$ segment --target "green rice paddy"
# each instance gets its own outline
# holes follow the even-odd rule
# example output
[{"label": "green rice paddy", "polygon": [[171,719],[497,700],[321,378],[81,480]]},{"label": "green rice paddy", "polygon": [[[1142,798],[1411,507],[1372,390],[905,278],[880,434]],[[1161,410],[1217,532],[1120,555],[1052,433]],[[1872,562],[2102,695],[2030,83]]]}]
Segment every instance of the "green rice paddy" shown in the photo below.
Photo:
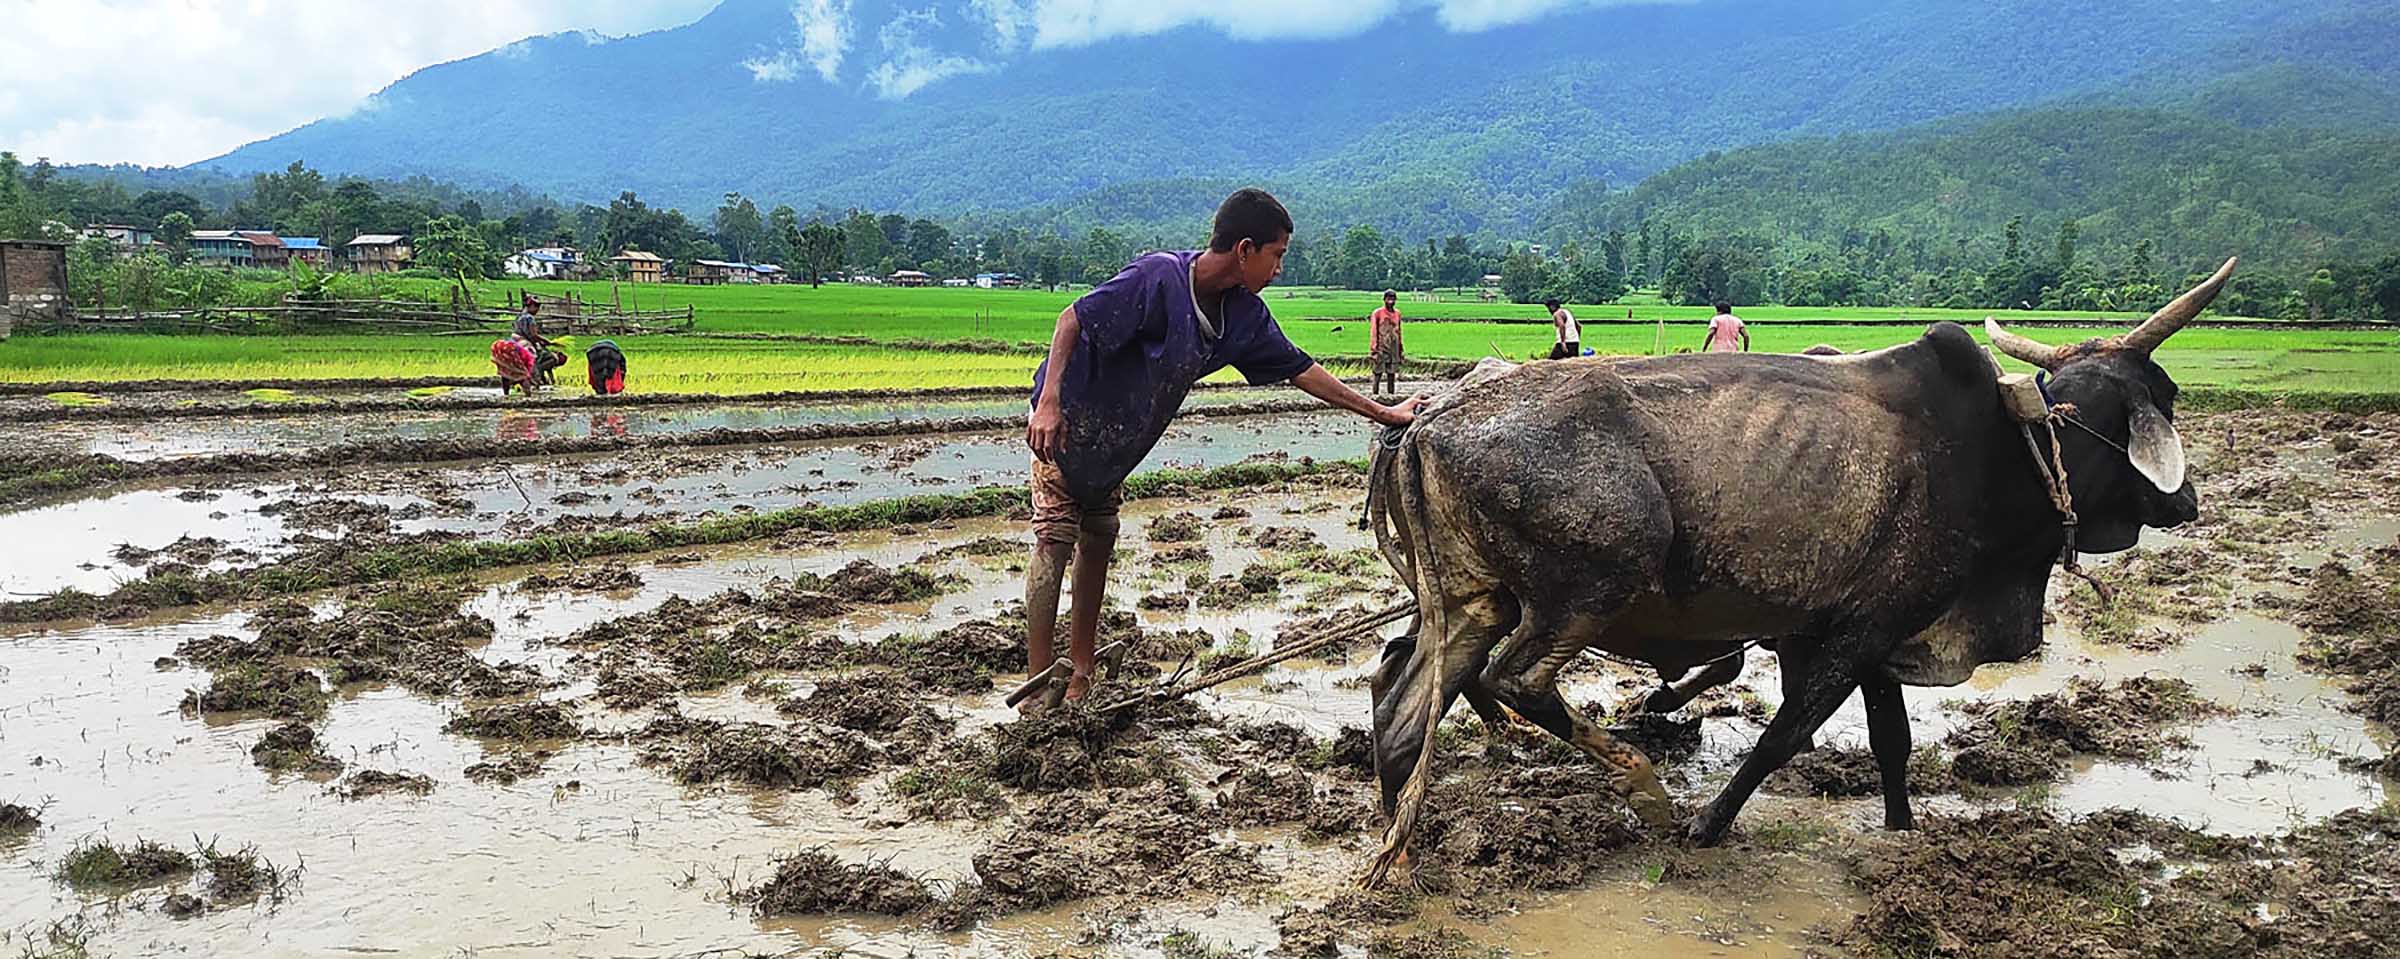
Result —
[{"label": "green rice paddy", "polygon": [[[633,362],[628,388],[638,391],[738,392],[1013,385],[1026,383],[1038,354],[928,346],[952,341],[1039,347],[1075,292],[942,288],[641,285],[519,281],[482,283],[477,297],[497,306],[519,290],[543,297],[577,296],[652,309],[693,305],[699,332],[863,338],[866,344],[671,336],[617,337]],[[262,336],[79,334],[17,337],[0,343],[0,382],[33,383],[82,380],[481,377],[492,373],[484,338],[472,336],[346,335]],[[2400,389],[2400,331],[2316,331],[2279,328],[2262,321],[2256,328],[2194,328],[2178,335],[2159,356],[2181,384],[2267,390],[2370,392]],[[1434,302],[1403,301],[1402,312],[1411,317],[1485,320],[1417,323],[1406,328],[1406,350],[1416,360],[1468,360],[1493,354],[1518,360],[1546,353],[1553,335],[1538,306],[1486,302],[1461,292]],[[1792,353],[1822,342],[1851,352],[1905,342],[1936,320],[1960,321],[1979,334],[1983,312],[1904,308],[1746,308],[1755,350]],[[1707,308],[1668,306],[1640,299],[1583,310],[1585,325],[1584,346],[1605,354],[1653,354],[1696,348],[1704,336]],[[1273,288],[1267,298],[1293,342],[1320,357],[1356,357],[1366,352],[1366,314],[1380,299],[1370,292]],[[2095,317],[2089,327],[2024,329],[2035,338],[2059,344],[2123,331],[2138,315]],[[1901,318],[1908,326],[1853,326],[1826,321]],[[2008,313],[2003,321],[2061,317],[2057,314]],[[1356,362],[1335,362],[1337,372],[1357,372]]]}]

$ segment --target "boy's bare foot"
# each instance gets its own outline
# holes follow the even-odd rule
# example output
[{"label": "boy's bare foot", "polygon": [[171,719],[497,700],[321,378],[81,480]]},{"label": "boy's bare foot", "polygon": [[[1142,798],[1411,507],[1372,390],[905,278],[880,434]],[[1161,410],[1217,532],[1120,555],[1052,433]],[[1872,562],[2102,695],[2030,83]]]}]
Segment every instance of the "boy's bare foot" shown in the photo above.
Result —
[{"label": "boy's bare foot", "polygon": [[1091,685],[1091,676],[1087,673],[1075,673],[1065,685],[1065,700],[1073,702],[1080,702],[1088,695]]}]

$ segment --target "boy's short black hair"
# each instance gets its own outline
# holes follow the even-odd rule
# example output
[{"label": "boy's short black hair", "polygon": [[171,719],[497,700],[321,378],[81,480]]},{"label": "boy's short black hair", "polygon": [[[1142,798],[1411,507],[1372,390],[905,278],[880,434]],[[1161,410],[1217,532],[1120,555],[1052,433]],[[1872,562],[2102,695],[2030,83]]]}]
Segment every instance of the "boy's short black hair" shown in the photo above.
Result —
[{"label": "boy's short black hair", "polygon": [[1210,247],[1213,252],[1230,252],[1244,239],[1250,240],[1256,247],[1264,247],[1289,237],[1294,231],[1293,219],[1283,205],[1266,191],[1255,188],[1243,188],[1230,195],[1220,206],[1215,215]]},{"label": "boy's short black hair", "polygon": [[1545,307],[1554,312],[1562,307],[1561,300],[1551,298],[1544,301]]},{"label": "boy's short black hair", "polygon": [[1728,301],[1722,300],[1717,300],[1712,303],[1712,307],[1718,314],[1729,314],[1733,307]]}]

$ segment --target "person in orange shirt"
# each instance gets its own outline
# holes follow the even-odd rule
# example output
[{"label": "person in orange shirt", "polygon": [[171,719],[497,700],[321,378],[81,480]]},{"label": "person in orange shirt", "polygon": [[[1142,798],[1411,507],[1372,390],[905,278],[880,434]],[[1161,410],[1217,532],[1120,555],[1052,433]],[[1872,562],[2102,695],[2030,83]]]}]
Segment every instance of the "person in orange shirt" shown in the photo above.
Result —
[{"label": "person in orange shirt", "polygon": [[1403,361],[1402,334],[1401,330],[1402,318],[1396,306],[1396,291],[1386,289],[1383,294],[1383,305],[1370,315],[1372,374],[1371,392],[1389,395],[1397,394],[1397,376]]}]

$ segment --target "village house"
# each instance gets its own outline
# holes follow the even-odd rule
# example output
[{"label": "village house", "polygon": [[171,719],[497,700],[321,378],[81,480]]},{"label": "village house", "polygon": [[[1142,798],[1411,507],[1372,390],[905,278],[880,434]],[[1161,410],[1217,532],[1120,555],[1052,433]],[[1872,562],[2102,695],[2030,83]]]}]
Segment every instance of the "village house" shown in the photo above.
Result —
[{"label": "village house", "polygon": [[512,276],[534,279],[565,279],[579,267],[579,253],[571,247],[543,247],[523,250],[506,258],[503,265],[505,272]]},{"label": "village house", "polygon": [[107,239],[122,251],[135,251],[149,247],[155,242],[153,232],[148,229],[122,224],[91,224],[82,231],[83,236]]},{"label": "village house", "polygon": [[281,241],[289,260],[306,262],[313,266],[321,269],[328,266],[331,252],[318,237],[281,237]]},{"label": "village house", "polygon": [[260,268],[273,269],[284,269],[288,263],[288,251],[281,239],[271,231],[234,231],[252,245],[252,265]]},{"label": "village house", "polygon": [[365,234],[354,238],[343,248],[343,256],[349,270],[357,273],[368,274],[397,272],[407,268],[412,257],[406,236],[387,234]]},{"label": "village house", "polygon": [[655,254],[627,248],[609,260],[624,271],[630,281],[640,283],[657,283],[663,280],[665,261]]},{"label": "village house", "polygon": [[931,285],[933,280],[929,274],[915,270],[897,270],[890,275],[889,282],[893,286],[912,287],[923,287]]},{"label": "village house", "polygon": [[1023,286],[1023,277],[1013,273],[987,273],[977,274],[972,281],[974,286],[986,289],[1015,289]]},{"label": "village house", "polygon": [[788,281],[788,276],[780,266],[775,264],[749,264],[759,283],[780,284]]},{"label": "village house", "polygon": [[686,275],[686,282],[703,285],[714,285],[732,283],[756,283],[756,276],[746,264],[720,260],[701,259],[693,261]]},{"label": "village house", "polygon": [[243,268],[256,266],[256,245],[247,237],[234,230],[194,230],[189,237],[191,263],[229,268]]}]

